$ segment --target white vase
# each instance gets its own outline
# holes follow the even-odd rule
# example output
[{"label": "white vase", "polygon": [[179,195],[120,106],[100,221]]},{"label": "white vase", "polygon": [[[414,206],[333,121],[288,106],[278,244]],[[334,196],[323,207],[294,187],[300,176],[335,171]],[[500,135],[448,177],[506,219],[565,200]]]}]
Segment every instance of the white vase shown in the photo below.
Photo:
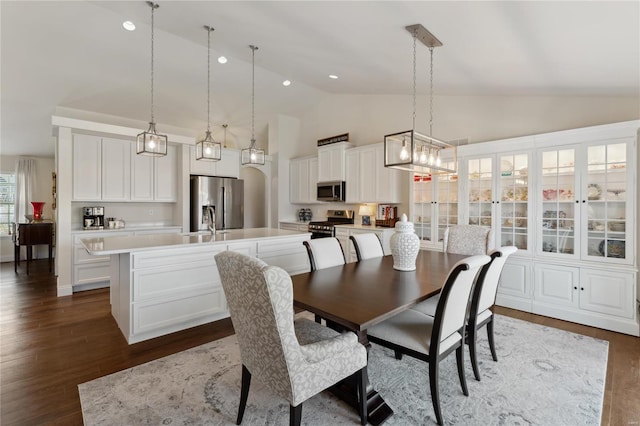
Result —
[{"label": "white vase", "polygon": [[406,214],[403,214],[400,221],[395,224],[395,233],[391,236],[390,241],[391,252],[394,262],[393,268],[402,271],[412,271],[416,269],[416,260],[420,247],[420,241],[414,230],[414,226],[412,222],[408,222]]}]

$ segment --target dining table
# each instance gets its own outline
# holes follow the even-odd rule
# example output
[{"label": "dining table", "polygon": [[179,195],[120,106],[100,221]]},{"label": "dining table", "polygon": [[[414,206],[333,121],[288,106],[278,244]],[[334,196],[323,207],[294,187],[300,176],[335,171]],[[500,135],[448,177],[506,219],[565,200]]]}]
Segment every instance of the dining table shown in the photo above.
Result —
[{"label": "dining table", "polygon": [[[393,257],[390,255],[327,268],[292,276],[294,299],[294,306],[309,311],[323,318],[330,324],[340,329],[353,331],[358,337],[360,343],[370,350],[371,346],[367,336],[367,329],[417,304],[438,293],[445,282],[449,272],[456,263],[469,256],[420,249],[416,261],[416,269],[412,271],[401,271],[393,268]],[[393,411],[372,385],[365,368],[366,393],[369,423],[375,425],[381,424],[393,415]],[[339,396],[352,405],[357,403],[354,390],[346,389],[348,384],[339,389],[334,389]]]}]

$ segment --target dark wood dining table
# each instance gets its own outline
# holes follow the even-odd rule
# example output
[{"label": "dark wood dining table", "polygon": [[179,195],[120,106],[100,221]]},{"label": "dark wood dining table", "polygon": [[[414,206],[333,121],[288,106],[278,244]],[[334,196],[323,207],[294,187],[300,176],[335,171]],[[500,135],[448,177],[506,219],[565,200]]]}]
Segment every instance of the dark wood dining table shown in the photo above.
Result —
[{"label": "dark wood dining table", "polygon": [[[421,250],[416,261],[416,271],[400,271],[393,269],[393,256],[386,256],[319,270],[292,276],[295,306],[318,315],[325,319],[357,334],[359,340],[369,351],[370,345],[367,335],[368,328],[438,293],[445,281],[448,273],[455,264],[468,256]],[[382,423],[394,413],[372,386],[366,372],[368,417],[369,424],[377,425]],[[347,396],[350,403],[356,402]]]}]

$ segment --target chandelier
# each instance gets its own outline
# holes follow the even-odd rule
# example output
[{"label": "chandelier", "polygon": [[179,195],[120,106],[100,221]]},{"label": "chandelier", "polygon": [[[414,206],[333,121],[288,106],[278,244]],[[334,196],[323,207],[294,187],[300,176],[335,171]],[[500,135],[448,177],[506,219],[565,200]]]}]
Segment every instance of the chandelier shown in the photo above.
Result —
[{"label": "chandelier", "polygon": [[[441,42],[420,24],[405,27],[413,36],[413,112],[412,129],[387,135],[384,136],[385,167],[394,168],[424,174],[455,173],[457,165],[457,147],[432,136],[433,118],[433,52],[435,47],[443,46]],[[429,135],[425,135],[416,131],[416,45],[418,39],[430,49],[430,103]]]},{"label": "chandelier", "polygon": [[210,129],[210,58],[211,54],[210,45],[210,35],[215,29],[209,26],[203,26],[207,30],[208,38],[208,49],[207,72],[207,130],[204,138],[196,143],[196,160],[219,161],[221,158],[221,144],[213,139]]},{"label": "chandelier", "polygon": [[252,115],[251,119],[252,133],[251,139],[249,147],[241,151],[241,165],[265,165],[265,151],[255,147],[255,134],[254,130],[255,122],[255,52],[259,48],[256,46],[250,45],[252,52],[252,93],[251,97],[252,107]]},{"label": "chandelier", "polygon": [[151,119],[148,130],[137,135],[136,145],[138,154],[154,156],[163,156],[167,155],[167,135],[161,135],[157,133],[154,120],[154,13],[155,9],[159,8],[159,5],[148,0],[147,3],[151,8]]}]

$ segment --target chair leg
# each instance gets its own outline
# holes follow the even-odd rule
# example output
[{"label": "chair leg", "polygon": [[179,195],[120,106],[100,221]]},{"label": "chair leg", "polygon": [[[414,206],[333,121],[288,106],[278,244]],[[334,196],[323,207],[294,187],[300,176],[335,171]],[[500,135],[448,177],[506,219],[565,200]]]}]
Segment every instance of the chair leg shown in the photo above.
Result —
[{"label": "chair leg", "polygon": [[437,359],[429,361],[429,377],[432,402],[437,422],[440,426],[444,424],[441,411],[439,398],[439,394],[438,363]]},{"label": "chair leg", "polygon": [[361,423],[363,426],[367,424],[368,417],[367,404],[366,386],[365,381],[364,368],[356,372],[357,390],[359,399],[358,402],[358,408],[361,419]]},{"label": "chair leg", "polygon": [[295,407],[290,405],[290,426],[298,426],[301,424],[302,404],[301,402],[299,405]]},{"label": "chair leg", "polygon": [[239,407],[237,420],[236,424],[239,425],[241,424],[246,406],[251,380],[251,374],[247,368],[243,364],[242,367],[241,395],[240,403]]},{"label": "chair leg", "polygon": [[321,317],[319,315],[315,314],[314,319],[315,317],[315,322],[319,324],[321,324]]},{"label": "chair leg", "polygon": [[473,370],[475,378],[479,382],[481,379],[477,362],[476,342],[477,334],[477,329],[475,328],[475,324],[469,324],[468,331],[468,343],[471,363]]},{"label": "chair leg", "polygon": [[487,324],[487,328],[488,340],[493,360],[497,362],[498,361],[496,352],[495,347],[494,339],[493,322],[493,317],[492,317]]},{"label": "chair leg", "polygon": [[458,373],[462,389],[465,396],[469,395],[464,372],[464,358],[463,356],[464,344],[461,344],[456,350],[456,357]]},{"label": "chair leg", "polygon": [[399,351],[395,350],[394,352],[396,360],[397,359],[398,360],[402,360],[403,354]]}]

